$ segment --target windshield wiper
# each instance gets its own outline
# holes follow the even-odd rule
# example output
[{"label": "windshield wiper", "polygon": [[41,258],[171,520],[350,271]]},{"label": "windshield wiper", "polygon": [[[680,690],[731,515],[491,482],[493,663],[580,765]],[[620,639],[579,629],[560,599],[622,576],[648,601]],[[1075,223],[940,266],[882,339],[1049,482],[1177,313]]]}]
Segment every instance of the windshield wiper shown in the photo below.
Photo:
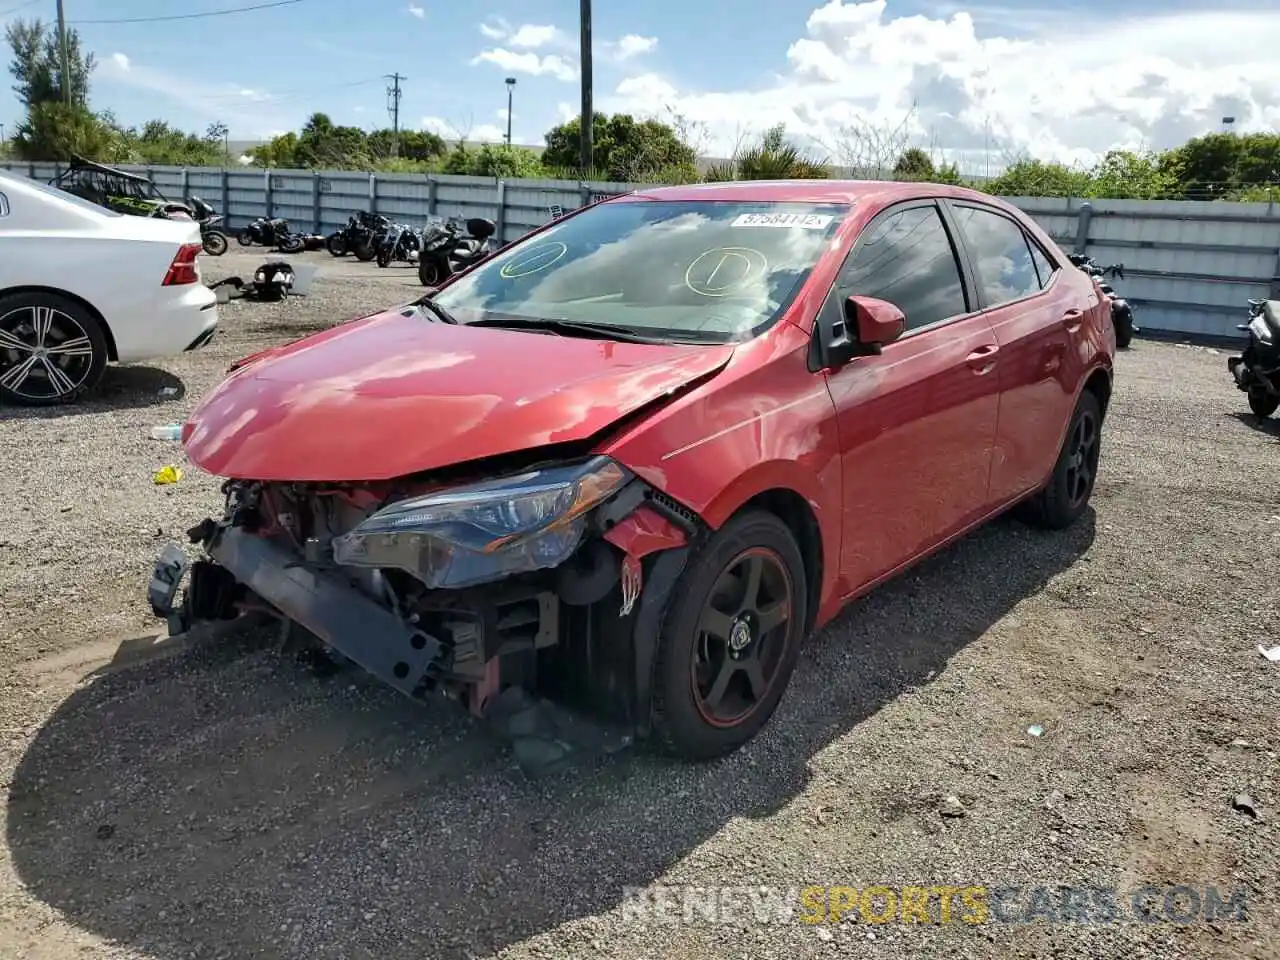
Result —
[{"label": "windshield wiper", "polygon": [[443,307],[428,297],[424,296],[414,304],[425,308],[441,321],[448,324],[458,324],[459,321],[448,311]]},{"label": "windshield wiper", "polygon": [[467,325],[525,329],[541,329],[572,336],[591,336],[633,343],[665,343],[668,338],[656,336],[646,336],[629,327],[605,323],[556,318],[522,317],[493,315],[473,322]]}]

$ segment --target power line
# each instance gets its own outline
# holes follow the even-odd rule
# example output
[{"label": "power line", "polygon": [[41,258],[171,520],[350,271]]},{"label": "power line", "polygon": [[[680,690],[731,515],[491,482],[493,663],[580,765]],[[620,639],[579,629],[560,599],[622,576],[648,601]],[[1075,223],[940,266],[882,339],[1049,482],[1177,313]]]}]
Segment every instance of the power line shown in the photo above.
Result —
[{"label": "power line", "polygon": [[16,6],[10,8],[0,12],[0,17],[6,17],[11,14],[37,3],[40,0],[25,0],[25,2],[20,3]]},{"label": "power line", "polygon": [[92,19],[71,21],[72,25],[101,24],[129,24],[198,19],[236,14],[280,7],[305,2],[305,0],[271,0],[273,1],[240,7],[206,12],[131,18],[109,19]]},{"label": "power line", "polygon": [[239,91],[216,93],[201,96],[202,100],[225,101],[230,102],[239,100],[248,105],[256,103],[270,104],[297,97],[307,98],[314,94],[381,83],[383,78],[378,77],[338,84],[316,86],[266,93],[262,99],[256,99]]}]

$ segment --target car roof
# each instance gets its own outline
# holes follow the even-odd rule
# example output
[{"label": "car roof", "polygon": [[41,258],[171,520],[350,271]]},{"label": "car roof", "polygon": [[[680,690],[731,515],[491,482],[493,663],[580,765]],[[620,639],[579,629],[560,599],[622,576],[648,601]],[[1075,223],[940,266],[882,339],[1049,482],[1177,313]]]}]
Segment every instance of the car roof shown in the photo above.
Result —
[{"label": "car roof", "polygon": [[838,180],[815,179],[809,180],[733,181],[642,188],[616,200],[779,202],[854,204],[874,200],[880,204],[927,196],[977,200],[1001,207],[1007,206],[995,197],[969,188],[934,183],[867,180]]}]

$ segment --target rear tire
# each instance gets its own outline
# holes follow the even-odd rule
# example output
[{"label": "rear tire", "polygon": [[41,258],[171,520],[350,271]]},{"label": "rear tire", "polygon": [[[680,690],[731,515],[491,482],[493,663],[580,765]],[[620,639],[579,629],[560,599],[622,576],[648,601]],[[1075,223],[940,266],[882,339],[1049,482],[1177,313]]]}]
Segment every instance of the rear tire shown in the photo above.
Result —
[{"label": "rear tire", "polygon": [[287,254],[292,254],[302,252],[305,246],[305,238],[300,235],[290,235],[281,239],[278,247],[281,252]]},{"label": "rear tire", "polygon": [[249,229],[245,229],[238,232],[236,235],[237,242],[242,246],[249,246],[253,245],[254,241],[253,233]]},{"label": "rear tire", "polygon": [[[101,323],[82,305],[61,295],[32,291],[0,297],[0,401],[27,406],[59,406],[77,402],[100,382],[108,358],[108,346]],[[37,356],[38,348],[49,352]]]},{"label": "rear tire", "polygon": [[802,554],[790,529],[774,514],[753,509],[732,519],[711,537],[683,574],[663,626],[655,665],[653,714],[655,737],[666,751],[688,760],[710,760],[733,753],[755,737],[771,718],[793,674],[808,619],[806,577]]},{"label": "rear tire", "polygon": [[1248,400],[1251,411],[1262,420],[1271,417],[1280,405],[1280,397],[1268,393],[1264,390],[1256,387],[1248,391]]},{"label": "rear tire", "polygon": [[437,258],[427,257],[420,260],[418,268],[419,280],[424,287],[437,287],[442,283],[446,276]]},{"label": "rear tire", "polygon": [[203,234],[202,241],[204,251],[210,255],[215,257],[219,257],[226,253],[228,246],[227,236],[219,231],[210,231]]},{"label": "rear tire", "polygon": [[1086,389],[1081,395],[1067,430],[1053,472],[1047,485],[1019,508],[1019,515],[1029,524],[1047,529],[1060,530],[1071,526],[1086,511],[1095,484],[1101,449],[1102,412],[1098,398]]},{"label": "rear tire", "polygon": [[392,259],[390,250],[384,247],[378,250],[376,257],[377,266],[381,268],[387,268],[390,264]]},{"label": "rear tire", "polygon": [[352,251],[357,259],[363,262],[368,262],[374,259],[376,255],[376,249],[371,241],[360,241]]}]

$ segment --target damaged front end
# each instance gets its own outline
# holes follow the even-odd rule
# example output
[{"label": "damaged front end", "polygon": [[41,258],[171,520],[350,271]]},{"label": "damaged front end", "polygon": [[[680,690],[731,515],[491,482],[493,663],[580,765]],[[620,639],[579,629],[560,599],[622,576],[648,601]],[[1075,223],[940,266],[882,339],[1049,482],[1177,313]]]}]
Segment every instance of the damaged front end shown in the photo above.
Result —
[{"label": "damaged front end", "polygon": [[653,656],[666,600],[703,525],[695,515],[608,457],[594,456],[563,463],[537,465],[493,479],[366,485],[227,481],[225,513],[188,531],[205,554],[191,566],[180,604],[176,600],[187,566],[184,549],[172,543],[161,554],[148,592],[153,609],[178,634],[200,621],[233,619],[250,610],[264,610],[313,634],[338,659],[349,660],[411,698],[448,695],[510,736],[525,767],[543,769],[589,746],[610,749],[647,733]]}]

